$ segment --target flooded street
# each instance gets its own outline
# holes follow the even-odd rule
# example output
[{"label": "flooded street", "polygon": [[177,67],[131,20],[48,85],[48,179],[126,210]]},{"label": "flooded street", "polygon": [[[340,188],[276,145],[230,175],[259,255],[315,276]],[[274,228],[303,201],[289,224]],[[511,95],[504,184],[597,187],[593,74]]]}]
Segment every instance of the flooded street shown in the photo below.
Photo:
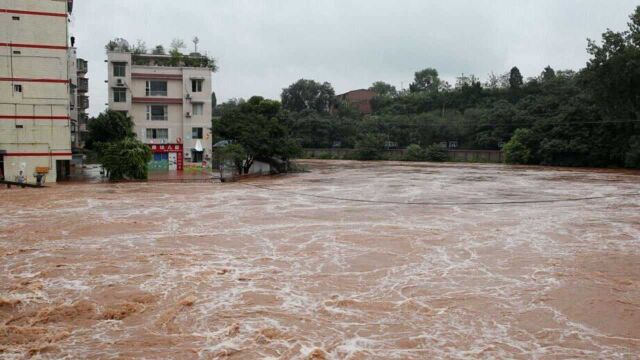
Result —
[{"label": "flooded street", "polygon": [[562,358],[633,359],[640,357],[640,173],[631,171],[577,170],[462,164],[365,163],[328,161],[306,161],[311,173],[249,180],[242,183],[162,183],[54,185],[46,189],[0,189],[0,358],[197,359],[374,359],[485,358],[558,359]]}]

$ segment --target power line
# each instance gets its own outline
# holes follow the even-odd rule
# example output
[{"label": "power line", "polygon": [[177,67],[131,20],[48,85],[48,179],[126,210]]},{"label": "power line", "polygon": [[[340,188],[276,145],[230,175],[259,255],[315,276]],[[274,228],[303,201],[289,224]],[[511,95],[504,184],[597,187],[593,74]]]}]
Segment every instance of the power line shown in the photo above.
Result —
[{"label": "power line", "polygon": [[501,201],[486,201],[458,202],[406,202],[378,200],[356,199],[321,195],[304,193],[272,188],[255,184],[247,183],[241,183],[241,185],[257,188],[264,190],[283,193],[300,196],[340,201],[362,203],[393,205],[428,206],[450,206],[493,205],[511,205],[534,204],[575,202],[625,197],[639,197],[640,193],[614,194],[588,197],[566,198],[557,199],[537,200]]}]

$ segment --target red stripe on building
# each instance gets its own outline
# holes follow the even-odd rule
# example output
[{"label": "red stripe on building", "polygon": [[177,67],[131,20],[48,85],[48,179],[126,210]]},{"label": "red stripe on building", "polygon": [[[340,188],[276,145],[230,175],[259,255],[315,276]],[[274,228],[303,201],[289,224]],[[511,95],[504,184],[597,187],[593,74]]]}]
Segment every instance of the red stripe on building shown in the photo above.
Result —
[{"label": "red stripe on building", "polygon": [[132,100],[133,103],[155,104],[183,104],[183,100],[180,98],[162,98],[142,97],[133,97]]},{"label": "red stripe on building", "polygon": [[0,120],[70,120],[70,116],[37,116],[15,115],[0,115]]},{"label": "red stripe on building", "polygon": [[170,80],[178,80],[182,81],[183,78],[182,75],[166,74],[159,74],[139,73],[133,73],[131,74],[132,78],[141,79],[149,79]]},{"label": "red stripe on building", "polygon": [[51,45],[37,44],[33,44],[11,43],[0,43],[0,47],[26,48],[48,49],[59,50],[66,50],[69,48],[66,46]]},{"label": "red stripe on building", "polygon": [[72,152],[63,152],[37,153],[33,152],[31,153],[9,153],[3,154],[3,156],[8,157],[10,156],[15,157],[35,157],[56,156],[72,156]]},{"label": "red stripe on building", "polygon": [[67,14],[65,13],[42,12],[37,11],[17,10],[15,9],[0,9],[0,13],[20,14],[25,15],[47,16],[60,17],[67,17]]},{"label": "red stripe on building", "polygon": [[53,83],[69,83],[69,80],[56,79],[38,78],[10,78],[0,77],[0,81],[22,82],[32,82]]}]

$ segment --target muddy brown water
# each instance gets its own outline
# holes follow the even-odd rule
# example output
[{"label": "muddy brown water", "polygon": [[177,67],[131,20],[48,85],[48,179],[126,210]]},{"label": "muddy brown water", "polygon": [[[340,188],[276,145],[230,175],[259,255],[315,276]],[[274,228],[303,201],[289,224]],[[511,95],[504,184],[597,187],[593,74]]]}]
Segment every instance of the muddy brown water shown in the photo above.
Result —
[{"label": "muddy brown water", "polygon": [[[0,358],[193,359],[385,359],[476,358],[557,359],[565,358],[630,359],[640,358],[640,196],[640,172],[553,169],[483,165],[332,162],[309,161],[310,173],[230,184],[210,183],[86,184],[56,185],[46,189],[1,189],[0,199]],[[574,201],[514,204],[466,205],[461,203],[551,201],[563,199]],[[428,203],[432,205],[401,205],[387,202]],[[331,198],[377,201],[384,203],[344,201]]]}]

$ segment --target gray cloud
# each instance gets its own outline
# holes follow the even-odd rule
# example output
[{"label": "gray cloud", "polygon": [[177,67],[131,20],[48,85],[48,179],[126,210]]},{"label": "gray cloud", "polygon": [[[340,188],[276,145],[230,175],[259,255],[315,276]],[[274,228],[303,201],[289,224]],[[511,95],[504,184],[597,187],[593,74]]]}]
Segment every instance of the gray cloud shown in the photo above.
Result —
[{"label": "gray cloud", "polygon": [[80,56],[90,61],[92,115],[104,110],[107,97],[104,43],[115,37],[144,40],[149,47],[158,44],[168,45],[174,37],[189,40],[196,34],[201,40],[200,48],[219,59],[220,71],[214,75],[214,88],[220,100],[257,94],[277,99],[282,89],[301,77],[332,82],[337,92],[366,87],[377,79],[407,87],[415,71],[427,67],[436,67],[443,77],[451,81],[460,73],[475,74],[484,79],[489,72],[503,73],[516,64],[526,77],[537,75],[547,64],[559,69],[579,69],[587,62],[586,37],[597,39],[606,28],[624,29],[631,13],[637,4],[637,0],[464,0],[404,0],[395,2],[372,0],[192,0],[179,2],[164,0],[90,0],[76,3],[71,33],[76,37]]}]

